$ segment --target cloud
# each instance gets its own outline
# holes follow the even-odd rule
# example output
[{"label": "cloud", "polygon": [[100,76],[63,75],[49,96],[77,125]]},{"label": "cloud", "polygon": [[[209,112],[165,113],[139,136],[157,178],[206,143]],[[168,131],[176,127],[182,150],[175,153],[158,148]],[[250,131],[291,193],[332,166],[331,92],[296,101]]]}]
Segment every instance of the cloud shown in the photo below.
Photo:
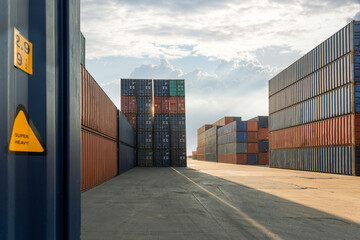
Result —
[{"label": "cloud", "polygon": [[334,0],[298,0],[288,1],[278,0],[274,1],[262,0],[228,0],[224,1],[210,0],[193,1],[189,0],[178,1],[174,0],[121,0],[106,0],[102,1],[84,0],[81,3],[81,28],[87,39],[87,57],[91,59],[109,56],[116,56],[142,58],[158,58],[175,59],[190,56],[202,56],[230,61],[235,60],[256,60],[256,50],[271,46],[288,47],[290,51],[306,52],[345,25],[348,18],[352,18],[358,11],[360,5],[358,0],[346,0],[342,1]]}]

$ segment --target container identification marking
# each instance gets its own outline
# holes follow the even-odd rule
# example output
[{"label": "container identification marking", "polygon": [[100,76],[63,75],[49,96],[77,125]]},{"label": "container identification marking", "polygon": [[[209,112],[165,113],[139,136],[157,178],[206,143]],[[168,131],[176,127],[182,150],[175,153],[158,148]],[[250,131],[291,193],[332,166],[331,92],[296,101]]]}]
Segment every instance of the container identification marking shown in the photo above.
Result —
[{"label": "container identification marking", "polygon": [[11,136],[9,144],[7,148],[8,154],[23,155],[46,155],[47,150],[45,145],[38,132],[33,124],[29,118],[28,113],[23,105],[19,105],[17,109]]},{"label": "container identification marking", "polygon": [[26,38],[21,35],[19,31],[15,28],[14,29],[14,66],[18,68],[31,75],[33,75],[33,64],[32,60],[33,56],[32,50],[33,51],[32,43],[27,40]]}]

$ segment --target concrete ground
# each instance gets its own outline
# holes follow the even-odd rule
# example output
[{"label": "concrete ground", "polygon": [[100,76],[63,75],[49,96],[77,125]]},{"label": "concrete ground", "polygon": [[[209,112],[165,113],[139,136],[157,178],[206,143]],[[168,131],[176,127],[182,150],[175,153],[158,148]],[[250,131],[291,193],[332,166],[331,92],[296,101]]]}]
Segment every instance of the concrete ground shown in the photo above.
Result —
[{"label": "concrete ground", "polygon": [[360,177],[277,169],[260,166],[246,166],[188,160],[188,168],[135,168],[96,187],[82,194],[82,239],[360,239]]}]

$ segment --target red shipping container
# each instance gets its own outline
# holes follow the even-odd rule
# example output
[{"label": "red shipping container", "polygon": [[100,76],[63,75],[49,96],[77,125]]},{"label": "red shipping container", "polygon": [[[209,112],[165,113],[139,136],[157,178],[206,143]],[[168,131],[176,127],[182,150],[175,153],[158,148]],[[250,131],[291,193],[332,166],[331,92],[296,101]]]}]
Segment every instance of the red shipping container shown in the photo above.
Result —
[{"label": "red shipping container", "polygon": [[356,145],[360,144],[360,115],[356,114],[358,115],[355,115],[355,141]]},{"label": "red shipping container", "polygon": [[218,162],[226,163],[237,164],[247,164],[247,154],[235,153],[233,154],[219,154],[218,157]]},{"label": "red shipping container", "polygon": [[247,143],[247,153],[258,153],[258,143]]},{"label": "red shipping container", "polygon": [[258,122],[256,121],[247,121],[247,131],[256,131],[257,133],[258,129]]},{"label": "red shipping container", "polygon": [[87,70],[81,64],[81,124],[86,127],[99,132],[112,138],[117,139],[118,132],[117,127],[117,108],[103,90],[97,83]]},{"label": "red shipping container", "polygon": [[179,98],[176,97],[169,97],[169,110],[170,114],[177,114],[178,112],[178,103],[177,99]]},{"label": "red shipping container", "polygon": [[259,153],[258,156],[258,165],[269,165],[269,153]]},{"label": "red shipping container", "polygon": [[137,116],[136,114],[128,113],[126,114],[124,114],[124,115],[129,122],[132,127],[136,130],[137,128]]},{"label": "red shipping container", "polygon": [[[354,144],[352,131],[353,127],[352,124],[355,119],[355,115],[348,115],[335,118],[329,119],[322,121],[299,126],[295,127],[272,132],[270,134],[269,149],[276,149],[299,148],[306,147],[335,146],[340,145],[349,145]],[[359,142],[360,139],[355,136],[355,142]]]},{"label": "red shipping container", "polygon": [[154,113],[157,114],[161,114],[162,112],[162,103],[161,98],[163,97],[154,97]]},{"label": "red shipping container", "polygon": [[137,101],[135,96],[121,96],[121,109],[122,113],[137,113]]},{"label": "red shipping container", "polygon": [[259,128],[258,133],[258,140],[268,140],[269,138],[269,129],[267,128]]},{"label": "red shipping container", "polygon": [[162,97],[161,102],[161,114],[169,114],[169,97]]},{"label": "red shipping container", "polygon": [[117,151],[117,142],[90,132],[82,130],[81,133],[81,187],[82,191],[86,190],[99,184],[117,175],[118,170]]},{"label": "red shipping container", "polygon": [[247,142],[252,142],[257,143],[258,141],[258,132],[247,132]]},{"label": "red shipping container", "polygon": [[185,97],[177,97],[177,104],[178,108],[177,113],[180,114],[185,114]]}]

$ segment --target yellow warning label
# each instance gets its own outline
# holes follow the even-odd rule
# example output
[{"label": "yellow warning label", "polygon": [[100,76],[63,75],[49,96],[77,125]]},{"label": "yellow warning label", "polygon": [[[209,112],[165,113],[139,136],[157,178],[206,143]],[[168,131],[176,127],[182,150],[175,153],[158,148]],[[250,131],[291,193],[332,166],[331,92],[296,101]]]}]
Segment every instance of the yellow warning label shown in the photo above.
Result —
[{"label": "yellow warning label", "polygon": [[14,123],[12,132],[9,144],[9,152],[22,153],[45,153],[45,146],[42,140],[37,131],[31,122],[24,107],[21,104],[18,108],[16,117]]},{"label": "yellow warning label", "polygon": [[25,37],[22,36],[16,28],[14,28],[14,65],[25,72],[31,75],[33,74],[32,53],[32,43],[28,41]]}]

